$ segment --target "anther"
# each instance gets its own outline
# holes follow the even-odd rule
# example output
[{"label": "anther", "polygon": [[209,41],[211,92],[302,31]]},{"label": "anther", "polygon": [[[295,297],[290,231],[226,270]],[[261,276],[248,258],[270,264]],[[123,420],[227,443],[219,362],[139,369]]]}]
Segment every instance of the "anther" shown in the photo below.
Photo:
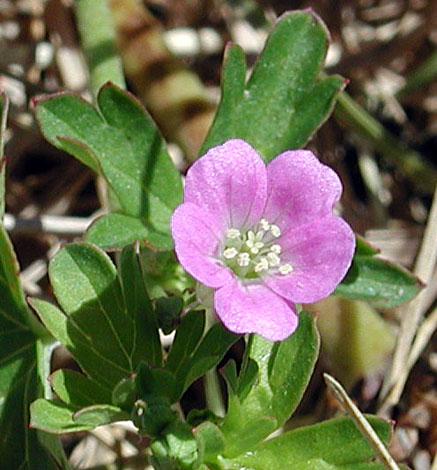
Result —
[{"label": "anther", "polygon": [[235,258],[236,255],[237,257],[238,251],[236,248],[232,247],[230,248],[228,248],[223,251],[223,256],[227,259],[231,259]]},{"label": "anther", "polygon": [[249,265],[250,261],[250,257],[248,253],[240,253],[237,258],[237,264],[241,267],[245,267]]},{"label": "anther", "polygon": [[267,254],[268,264],[272,267],[277,266],[280,264],[280,260],[279,256],[276,253],[270,252]]},{"label": "anther", "polygon": [[227,238],[236,239],[240,237],[241,235],[241,234],[240,230],[233,228],[229,228],[231,229],[228,229],[226,234]]},{"label": "anther", "polygon": [[286,263],[288,264],[284,264],[279,267],[278,270],[282,275],[286,275],[292,272],[293,271],[293,267],[290,264]]},{"label": "anther", "polygon": [[259,223],[260,223],[261,227],[264,231],[268,231],[270,229],[270,225],[268,221],[266,219],[262,218]]},{"label": "anther", "polygon": [[281,234],[281,232],[280,228],[276,225],[272,224],[270,227],[270,231],[274,237],[279,238]]},{"label": "anther", "polygon": [[268,269],[269,268],[269,264],[267,258],[263,257],[262,257],[259,262],[255,265],[254,270],[256,272],[260,272]]},{"label": "anther", "polygon": [[276,254],[280,254],[282,250],[281,246],[279,244],[275,244],[271,246],[270,249],[271,252]]}]

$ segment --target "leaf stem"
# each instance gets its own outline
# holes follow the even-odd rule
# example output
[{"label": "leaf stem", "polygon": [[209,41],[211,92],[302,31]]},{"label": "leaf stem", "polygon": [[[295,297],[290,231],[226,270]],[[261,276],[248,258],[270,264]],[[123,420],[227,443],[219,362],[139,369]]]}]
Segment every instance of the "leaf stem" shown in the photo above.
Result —
[{"label": "leaf stem", "polygon": [[379,121],[374,118],[362,107],[357,103],[345,92],[340,92],[337,97],[337,104],[334,114],[337,119],[357,134],[371,143],[377,152],[378,152],[386,159],[388,163],[396,167],[406,177],[412,180],[416,187],[426,193],[432,193],[434,189],[437,178],[437,169],[432,165],[419,153],[410,149],[389,132],[384,127]]},{"label": "leaf stem", "polygon": [[126,85],[122,69],[122,65],[117,52],[115,40],[115,31],[112,16],[106,0],[78,0],[76,3],[76,17],[82,44],[89,66],[92,92],[94,97],[96,97],[99,89],[105,82],[110,81],[125,90]]}]

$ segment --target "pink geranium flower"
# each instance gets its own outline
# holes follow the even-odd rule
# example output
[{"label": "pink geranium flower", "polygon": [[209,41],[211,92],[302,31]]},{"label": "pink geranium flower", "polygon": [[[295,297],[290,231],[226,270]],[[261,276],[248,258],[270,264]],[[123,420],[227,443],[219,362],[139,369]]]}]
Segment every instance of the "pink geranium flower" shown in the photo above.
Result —
[{"label": "pink geranium flower", "polygon": [[332,214],[333,207],[339,200],[342,190],[341,182],[333,170],[319,162],[312,152],[306,150],[286,151],[266,165],[256,151],[243,140],[233,139],[213,148],[191,166],[187,174],[183,202],[172,215],[171,226],[177,257],[185,270],[201,283],[214,289],[214,307],[219,318],[230,331],[237,333],[257,333],[274,342],[287,338],[298,326],[298,318],[294,303],[311,303],[328,296],[343,278],[350,266],[354,251],[355,239],[351,229],[343,219]]}]

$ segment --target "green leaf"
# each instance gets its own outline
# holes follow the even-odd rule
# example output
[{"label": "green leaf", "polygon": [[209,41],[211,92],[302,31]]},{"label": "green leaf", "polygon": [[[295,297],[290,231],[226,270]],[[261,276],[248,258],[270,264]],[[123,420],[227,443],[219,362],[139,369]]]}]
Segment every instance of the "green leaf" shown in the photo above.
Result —
[{"label": "green leaf", "polygon": [[121,256],[120,279],[115,267],[107,255],[97,247],[87,243],[78,243],[65,246],[52,259],[49,266],[49,273],[55,295],[65,314],[52,304],[32,298],[31,303],[36,309],[45,325],[54,336],[65,345],[87,375],[105,389],[111,390],[124,378],[128,377],[134,373],[141,361],[147,360],[150,365],[160,364],[161,355],[153,312],[143,281],[139,263],[133,250],[129,247]]},{"label": "green leaf", "polygon": [[136,375],[126,379],[122,379],[114,388],[112,394],[112,398],[111,402],[116,406],[126,411],[131,411],[138,397],[138,384]]},{"label": "green leaf", "polygon": [[224,376],[228,384],[228,409],[222,425],[222,430],[226,440],[226,448],[224,455],[232,457],[249,450],[283,424],[290,416],[298,405],[310,379],[318,353],[319,345],[319,338],[312,315],[302,312],[300,316],[298,330],[285,341],[273,343],[257,335],[251,335],[240,375],[236,377],[235,367],[231,364],[227,365]]},{"label": "green leaf", "polygon": [[166,368],[171,371],[177,374],[179,369],[191,355],[197,346],[202,336],[205,326],[205,313],[200,311],[191,311],[184,316],[176,332],[175,338],[166,361]]},{"label": "green leaf", "polygon": [[94,422],[86,423],[79,423],[74,421],[73,416],[75,409],[63,404],[44,399],[38,399],[31,404],[30,409],[31,418],[30,427],[40,429],[51,433],[60,434],[72,432],[77,432],[90,430],[94,428]]},{"label": "green leaf", "polygon": [[357,243],[356,250],[351,267],[342,282],[337,287],[334,293],[343,297],[353,299],[370,301],[375,307],[382,308],[390,308],[407,302],[417,295],[423,286],[418,279],[411,273],[402,267],[388,261],[373,256],[377,253],[370,245],[360,239]]},{"label": "green leaf", "polygon": [[130,419],[129,414],[118,407],[107,404],[100,404],[87,407],[75,412],[73,415],[74,422],[78,424],[91,425],[93,428],[98,426],[107,424],[118,421],[125,421]]},{"label": "green leaf", "polygon": [[54,292],[59,304],[76,325],[87,337],[91,338],[96,350],[104,357],[109,358],[129,375],[135,368],[133,361],[135,345],[135,324],[125,305],[117,272],[109,257],[102,251],[93,245],[86,243],[77,243],[68,245],[58,251],[49,263],[49,275]]},{"label": "green leaf", "polygon": [[155,469],[179,470],[192,469],[197,459],[198,461],[197,444],[188,425],[180,421],[173,421],[165,430],[162,437],[153,441],[150,447],[152,452],[151,463]]},{"label": "green leaf", "polygon": [[119,271],[124,298],[127,311],[133,322],[135,327],[135,332],[134,349],[132,354],[133,358],[133,363],[136,365],[143,361],[147,362],[149,366],[160,366],[162,362],[162,349],[159,336],[157,319],[148,294],[138,256],[133,246],[128,246],[121,252]]},{"label": "green leaf", "polygon": [[54,337],[60,341],[70,352],[82,369],[90,378],[109,391],[122,379],[131,373],[122,368],[109,357],[104,357],[96,347],[91,338],[78,328],[74,321],[53,304],[39,299],[31,298],[29,302],[38,314],[46,327]]},{"label": "green leaf", "polygon": [[[169,222],[171,214],[182,199],[182,188],[181,179],[168,154],[164,142],[152,120],[140,103],[130,94],[111,84],[106,84],[101,89],[97,98],[98,109],[75,95],[68,93],[57,94],[35,101],[37,117],[44,135],[53,145],[71,154],[97,172],[102,174],[118,199],[124,215],[130,216],[140,220],[154,236],[150,237],[144,230],[138,232],[150,242],[159,244],[161,237],[169,234]],[[120,235],[118,231],[115,243],[119,243]]]},{"label": "green leaf", "polygon": [[5,207],[5,176],[6,159],[4,155],[4,146],[6,125],[9,102],[6,94],[2,91],[0,91],[0,221],[4,215]]},{"label": "green leaf", "polygon": [[154,247],[164,250],[169,250],[173,248],[173,242],[171,236],[166,233],[159,232],[148,226],[138,218],[123,214],[113,213],[101,217],[95,220],[88,229],[86,235],[86,240],[97,245],[106,250],[120,248],[138,241],[146,240]]},{"label": "green leaf", "polygon": [[[57,445],[59,451],[59,443],[35,430],[28,428],[30,403],[35,399],[42,396],[47,376],[43,372],[49,367],[51,347],[45,347],[50,341],[38,339],[47,337],[47,332],[36,320],[26,306],[22,289],[18,279],[19,269],[12,246],[2,226],[0,225],[0,388],[0,451],[2,468],[37,470],[41,468],[51,470],[56,468],[53,460],[46,450],[46,446],[41,444],[42,439],[54,449]],[[67,468],[64,462],[60,462],[62,468]]]},{"label": "green leaf", "polygon": [[39,442],[39,436],[36,430],[28,428],[30,403],[42,393],[42,388],[37,376],[36,367],[36,344],[31,335],[23,334],[27,337],[28,343],[14,350],[11,349],[10,354],[1,358],[0,363],[0,430],[1,434],[0,447],[1,462],[4,468],[19,468],[37,470],[41,468],[53,470],[56,468],[52,460]]},{"label": "green leaf", "polygon": [[169,403],[173,403],[177,401],[177,394],[178,384],[175,376],[171,371],[159,368],[151,369],[144,363],[142,363],[139,368],[138,373],[138,378],[137,378],[142,397],[147,401],[152,397],[166,397]]},{"label": "green leaf", "polygon": [[225,446],[225,440],[223,435],[218,426],[208,421],[207,420],[192,430],[198,444],[199,462],[209,462],[211,459],[215,464],[217,455],[221,454]]},{"label": "green leaf", "polygon": [[224,328],[221,323],[216,323],[209,329],[192,355],[184,363],[180,368],[177,375],[179,381],[183,381],[184,384],[182,393],[196,380],[218,364],[228,350],[240,337],[240,335],[235,334]]},{"label": "green leaf", "polygon": [[325,78],[320,76],[329,41],[327,30],[323,23],[312,11],[297,11],[284,14],[279,20],[258,60],[248,81],[244,84],[246,69],[243,52],[238,46],[232,45],[225,52],[221,102],[211,129],[200,153],[229,139],[237,137],[246,140],[268,161],[283,151],[302,147],[326,119],[332,110],[336,95],[344,87],[344,81],[341,77],[335,76]]},{"label": "green leaf", "polygon": [[97,383],[91,380],[82,374],[71,370],[56,370],[50,377],[50,383],[55,393],[64,403],[73,407],[80,408],[96,404],[106,404],[111,403],[111,395],[107,389],[103,388]]},{"label": "green leaf", "polygon": [[315,320],[313,316],[302,311],[299,315],[299,327],[289,338],[282,342],[273,343],[257,335],[252,336],[248,348],[248,357],[258,364],[258,376],[254,386],[242,401],[242,411],[248,421],[265,415],[275,417],[279,427],[289,418],[299,403],[310,379],[318,355],[319,345],[319,338],[315,325]]},{"label": "green leaf", "polygon": [[[19,267],[12,245],[6,232],[0,223],[0,327],[1,331],[8,330],[16,339],[10,341],[16,346],[19,346],[20,336],[20,331],[29,329],[34,327],[34,322],[32,322],[32,317],[27,307],[19,279]],[[0,346],[0,357],[4,357],[2,346],[8,347],[8,343],[2,343]]]},{"label": "green leaf", "polygon": [[182,298],[175,296],[168,297],[161,297],[155,300],[155,309],[156,315],[159,325],[165,335],[169,334],[176,328],[177,322],[182,312],[184,304]]},{"label": "green leaf", "polygon": [[226,447],[223,455],[230,458],[235,457],[255,447],[260,442],[272,433],[277,427],[277,423],[276,419],[270,416],[262,416],[251,421],[247,422],[241,426],[230,431],[228,431],[228,427],[223,428],[226,440]]},{"label": "green leaf", "polygon": [[[255,470],[297,470],[350,470],[354,469],[367,470],[383,470],[383,466],[372,462],[375,456],[371,447],[363,437],[350,419],[346,418],[340,418],[327,421],[311,426],[304,427],[285,433],[280,436],[261,443],[252,450],[226,462],[223,468],[230,469],[249,468]],[[391,427],[389,423],[374,417],[368,417],[370,423],[382,440],[387,444],[391,433]]]}]

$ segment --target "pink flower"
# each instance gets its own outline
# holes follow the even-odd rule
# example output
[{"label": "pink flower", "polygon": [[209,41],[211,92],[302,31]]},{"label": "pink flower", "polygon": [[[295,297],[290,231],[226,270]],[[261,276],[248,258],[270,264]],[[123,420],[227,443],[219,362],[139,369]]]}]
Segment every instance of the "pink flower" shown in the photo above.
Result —
[{"label": "pink flower", "polygon": [[183,202],[172,215],[171,226],[177,257],[185,270],[201,283],[214,289],[214,307],[219,318],[230,331],[237,333],[258,333],[272,342],[286,339],[298,326],[298,318],[294,304],[315,302],[329,295],[346,274],[354,254],[355,240],[353,232],[344,220],[332,214],[333,207],[339,200],[342,190],[341,182],[333,170],[319,162],[312,152],[305,150],[287,151],[279,155],[266,166],[256,151],[243,140],[233,139],[213,148],[191,166],[187,174]]}]

